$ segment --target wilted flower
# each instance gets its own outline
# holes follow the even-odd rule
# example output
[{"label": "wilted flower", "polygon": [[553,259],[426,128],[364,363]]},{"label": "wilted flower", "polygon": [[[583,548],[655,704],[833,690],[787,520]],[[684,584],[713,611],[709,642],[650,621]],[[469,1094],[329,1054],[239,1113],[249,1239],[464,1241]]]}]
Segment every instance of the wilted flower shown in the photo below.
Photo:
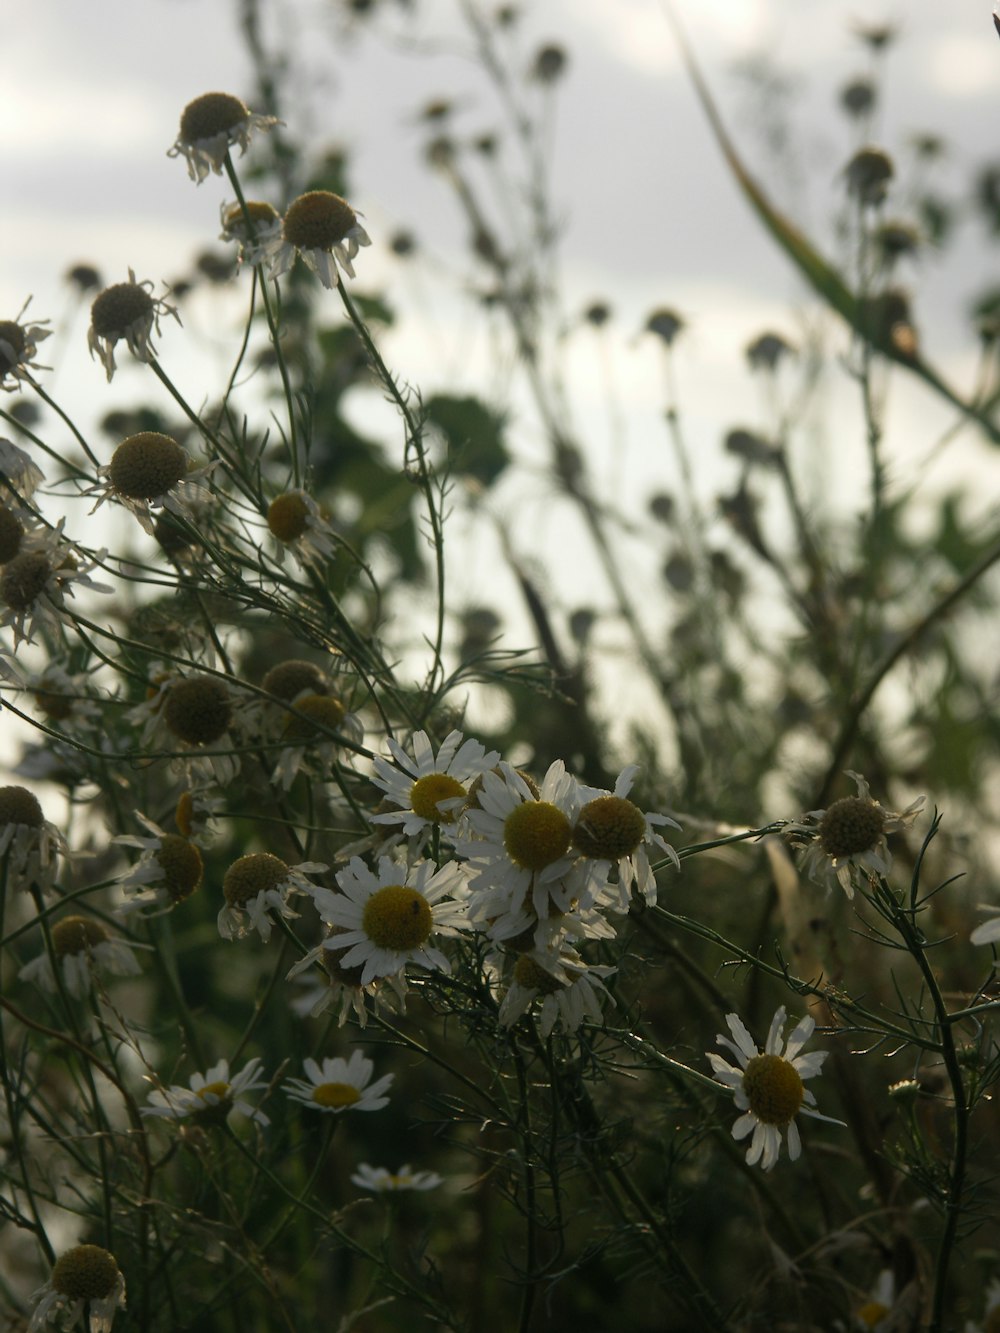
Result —
[{"label": "wilted flower", "polygon": [[305,877],[328,869],[324,863],[307,862],[291,867],[280,858],[270,853],[262,852],[244,855],[232,863],[224,874],[222,886],[225,904],[218,914],[217,923],[220,935],[228,940],[244,938],[251,929],[256,929],[264,941],[270,938],[274,913],[286,919],[296,917],[287,900],[296,892],[307,892],[314,888]]},{"label": "wilted flower", "polygon": [[827,809],[808,812],[801,820],[787,824],[782,832],[796,845],[806,844],[800,867],[815,881],[827,887],[838,884],[851,899],[857,884],[889,875],[892,862],[885,835],[907,828],[914,822],[924,803],[924,796],[917,798],[902,812],[888,811],[871,798],[868,784],[862,776],[852,771],[846,771],[857,787],[857,795],[833,802]]},{"label": "wilted flower", "polygon": [[134,272],[130,267],[128,282],[114,284],[104,289],[93,302],[91,309],[91,324],[88,336],[88,344],[92,355],[97,354],[105,367],[108,381],[112,379],[116,366],[113,350],[118,341],[124,340],[135,357],[146,363],[155,353],[150,337],[154,329],[159,337],[161,316],[171,315],[181,323],[177,310],[162,299],[152,297],[153,284],[148,281],[137,283]]},{"label": "wilted flower", "polygon": [[166,509],[179,517],[190,519],[193,506],[208,502],[209,493],[197,484],[215,468],[214,462],[200,468],[192,468],[188,454],[174,439],[160,432],[144,431],[128,437],[118,445],[109,463],[98,470],[103,482],[95,510],[107,499],[115,499],[132,512],[149,535],[155,535],[152,508]]},{"label": "wilted flower", "polygon": [[45,818],[41,805],[32,792],[21,786],[0,786],[0,861],[4,861],[8,883],[12,887],[28,890],[36,886],[42,893],[52,888],[57,870],[57,856],[69,856],[68,846],[61,832]]},{"label": "wilted flower", "polygon": [[243,203],[222,204],[220,212],[222,230],[219,239],[226,241],[234,241],[240,246],[240,259],[252,263],[260,262],[262,255],[260,248],[280,234],[282,222],[281,216],[271,204],[265,201],[247,200]]},{"label": "wilted flower", "polygon": [[845,171],[848,191],[858,199],[861,204],[870,206],[879,204],[885,199],[889,183],[894,173],[892,162],[888,155],[880,149],[869,147],[860,150],[853,156]]},{"label": "wilted flower", "polygon": [[333,530],[316,501],[303,490],[293,490],[277,496],[269,505],[266,519],[268,528],[278,543],[277,553],[279,561],[283,559],[285,549],[290,550],[303,565],[310,564],[324,566],[334,557],[336,548]]},{"label": "wilted flower", "polygon": [[50,336],[51,330],[46,327],[48,320],[30,324],[20,322],[30,302],[30,297],[14,320],[0,320],[0,389],[15,391],[20,388],[20,381],[29,379],[31,370],[50,369],[39,365],[34,361],[38,343]]},{"label": "wilted flower", "polygon": [[[51,929],[52,948],[67,991],[77,998],[84,998],[93,987],[93,970],[106,971],[118,976],[132,976],[140,974],[140,968],[129,942],[113,935],[98,918],[74,915],[65,917],[54,923]],[[50,993],[58,993],[59,987],[51,958],[46,950],[19,970],[19,980],[34,982]]]},{"label": "wilted flower", "polygon": [[515,964],[512,981],[500,1005],[499,1022],[509,1027],[529,1010],[536,999],[541,999],[540,1034],[546,1039],[558,1021],[567,1032],[576,1031],[587,1017],[594,1023],[601,1023],[601,996],[607,994],[602,979],[614,973],[616,968],[607,966],[589,966],[573,951],[565,948],[556,953],[539,950],[520,954]]},{"label": "wilted flower", "polygon": [[92,579],[88,573],[104,559],[105,551],[89,556],[62,538],[63,519],[51,533],[20,552],[0,568],[0,626],[13,628],[15,649],[22,640],[31,642],[36,630],[47,626],[55,628],[71,619],[65,608],[65,597],[74,595],[76,585],[109,595],[113,589]]},{"label": "wilted flower", "polygon": [[180,834],[165,832],[151,820],[137,812],[137,818],[149,831],[150,836],[120,835],[113,840],[118,844],[139,848],[143,854],[136,863],[119,877],[122,888],[137,891],[121,910],[133,910],[150,904],[168,910],[184,901],[200,888],[203,879],[204,865],[200,850],[189,838]]},{"label": "wilted flower", "polygon": [[45,1323],[54,1322],[65,1328],[75,1327],[87,1309],[89,1333],[110,1333],[116,1311],[125,1308],[125,1281],[112,1254],[99,1246],[84,1243],[68,1250],[56,1260],[48,1281],[32,1295],[31,1299],[36,1305],[29,1327],[29,1333],[36,1333]]},{"label": "wilted flower", "polygon": [[283,219],[281,234],[263,245],[263,253],[270,261],[269,277],[276,279],[289,271],[298,254],[329,290],[340,282],[337,264],[351,277],[355,276],[352,261],[361,246],[369,246],[370,239],[353,208],[341,196],[318,189],[299,196],[289,207]]},{"label": "wilted flower", "polygon": [[230,94],[211,92],[197,97],[186,106],[182,114],[178,137],[166,155],[172,157],[183,156],[187,163],[190,178],[200,184],[210,172],[221,174],[230,147],[238,144],[244,154],[255,131],[270,129],[281,122],[275,117],[250,112],[241,99]]},{"label": "wilted flower", "polygon": [[0,488],[11,491],[21,499],[30,499],[37,487],[44,479],[44,474],[25,451],[7,439],[0,438]]}]

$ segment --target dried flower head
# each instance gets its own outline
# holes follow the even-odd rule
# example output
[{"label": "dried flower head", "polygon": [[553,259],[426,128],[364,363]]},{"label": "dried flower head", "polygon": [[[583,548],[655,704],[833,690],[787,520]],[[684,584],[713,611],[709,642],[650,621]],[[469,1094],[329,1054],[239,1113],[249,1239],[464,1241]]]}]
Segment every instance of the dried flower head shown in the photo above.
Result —
[{"label": "dried flower head", "polygon": [[[52,949],[66,989],[74,997],[83,998],[92,990],[94,969],[122,976],[138,976],[140,969],[132,948],[126,941],[113,935],[101,921],[94,917],[72,915],[60,919],[51,928]],[[18,975],[21,980],[34,982],[50,993],[58,993],[59,986],[51,958],[46,950],[20,969]]]},{"label": "dried flower head", "polygon": [[92,356],[96,353],[104,365],[109,383],[116,368],[114,348],[118,341],[124,340],[132,353],[140,361],[147,362],[155,353],[150,337],[154,329],[160,335],[160,316],[171,315],[181,323],[176,309],[161,298],[152,297],[153,284],[149,281],[137,282],[134,271],[130,268],[128,281],[111,285],[103,290],[94,301],[91,308],[91,324],[88,336],[88,343]]},{"label": "dried flower head", "polygon": [[863,205],[872,206],[880,204],[886,197],[889,182],[895,172],[891,160],[885,152],[873,147],[867,147],[858,151],[848,164],[845,172],[848,191]]},{"label": "dried flower head", "polygon": [[135,910],[150,905],[167,911],[183,902],[201,887],[204,871],[203,858],[197,845],[188,836],[166,832],[142,814],[136,816],[149,832],[149,836],[120,835],[113,840],[118,844],[140,848],[143,856],[118,879],[124,889],[137,890],[122,910]]},{"label": "dried flower head", "polygon": [[76,1327],[86,1309],[90,1333],[110,1333],[116,1310],[125,1308],[125,1282],[114,1255],[97,1245],[83,1244],[64,1252],[56,1261],[46,1284],[32,1294],[31,1301],[36,1304],[30,1324],[30,1333],[34,1333],[46,1323],[53,1322],[65,1328]]},{"label": "dried flower head", "polygon": [[63,836],[55,826],[46,819],[37,797],[23,786],[0,786],[0,857],[5,859],[8,882],[11,886],[27,890],[36,887],[43,892],[51,889],[55,879],[58,855],[68,856],[68,847]]},{"label": "dried flower head", "polygon": [[54,627],[70,619],[65,607],[66,595],[72,597],[78,585],[103,593],[112,593],[112,589],[91,579],[88,573],[103,560],[106,552],[99,552],[89,557],[70,543],[62,540],[63,519],[43,540],[24,547],[0,569],[0,627],[13,627],[15,647],[23,640],[31,643],[36,628]]},{"label": "dried flower head", "polygon": [[200,468],[193,467],[186,451],[171,437],[157,431],[142,431],[123,440],[114,451],[110,463],[99,469],[101,483],[95,489],[100,493],[95,510],[107,499],[114,499],[132,512],[146,532],[155,537],[156,529],[151,508],[169,509],[176,517],[190,520],[194,511],[208,502],[210,495],[199,483],[217,466],[214,462]]},{"label": "dried flower head", "polygon": [[328,191],[318,190],[300,195],[289,207],[283,219],[281,234],[264,245],[262,252],[270,261],[269,276],[274,280],[289,271],[298,254],[328,289],[333,289],[340,280],[337,264],[351,277],[355,276],[352,262],[360,246],[369,246],[370,239],[353,208],[341,197]]},{"label": "dried flower head", "polygon": [[50,335],[47,320],[31,324],[21,322],[30,301],[30,297],[14,320],[0,320],[0,390],[13,391],[19,390],[21,381],[29,379],[31,370],[51,369],[37,364],[34,359],[37,351],[37,344]]},{"label": "dried flower head", "polygon": [[271,204],[265,201],[247,200],[243,203],[223,204],[220,209],[221,231],[219,240],[238,243],[240,262],[258,263],[262,260],[265,245],[280,235],[282,223],[281,216]]},{"label": "dried flower head", "polygon": [[251,112],[242,100],[232,94],[213,92],[202,95],[189,102],[182,113],[178,137],[166,155],[172,157],[183,156],[187,163],[190,178],[200,184],[210,172],[222,173],[230,147],[239,144],[242,156],[248,147],[253,134],[281,123],[277,118]]},{"label": "dried flower head", "polygon": [[303,565],[310,563],[324,565],[334,557],[336,547],[333,529],[320,507],[312,497],[302,490],[293,490],[277,496],[269,505],[266,518],[268,528],[278,544],[277,549],[278,558],[282,561],[284,550],[290,550]]},{"label": "dried flower head", "polygon": [[225,903],[218,915],[217,924],[221,936],[229,940],[244,938],[252,929],[256,929],[264,941],[270,938],[274,913],[286,919],[298,916],[289,906],[289,898],[296,893],[308,892],[314,889],[305,876],[327,870],[323,863],[307,862],[291,867],[279,857],[267,852],[246,854],[233,862],[225,873],[222,886]]}]

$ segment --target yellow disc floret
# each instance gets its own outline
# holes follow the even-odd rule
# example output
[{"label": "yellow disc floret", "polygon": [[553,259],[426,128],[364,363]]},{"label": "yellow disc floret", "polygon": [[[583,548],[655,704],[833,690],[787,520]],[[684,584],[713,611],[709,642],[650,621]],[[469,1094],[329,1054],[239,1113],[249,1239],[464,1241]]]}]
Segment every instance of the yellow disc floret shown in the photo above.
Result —
[{"label": "yellow disc floret", "polygon": [[302,536],[307,529],[310,510],[304,495],[297,492],[288,492],[277,497],[270,503],[267,515],[267,524],[272,534],[280,541],[287,544]]},{"label": "yellow disc floret", "polygon": [[430,904],[417,890],[403,885],[390,885],[377,890],[366,903],[362,916],[362,928],[370,940],[379,948],[396,951],[404,951],[417,948],[426,942],[434,925]]},{"label": "yellow disc floret", "polygon": [[95,919],[76,915],[61,919],[52,928],[52,943],[56,956],[60,958],[86,952],[110,938],[109,933],[102,923]]},{"label": "yellow disc floret", "polygon": [[228,689],[223,681],[215,677],[204,675],[177,681],[169,687],[163,708],[164,722],[173,735],[190,744],[207,744],[216,741],[224,735],[232,719],[232,708]]},{"label": "yellow disc floret", "polygon": [[458,810],[444,811],[439,810],[439,802],[452,799],[466,797],[466,789],[458,780],[446,774],[432,773],[422,777],[413,784],[410,794],[411,809],[419,816],[434,823],[451,822],[455,819]]},{"label": "yellow disc floret", "polygon": [[199,849],[187,839],[177,834],[166,834],[161,838],[159,847],[154,855],[162,870],[162,882],[173,902],[178,903],[185,900],[200,887],[203,876],[203,861]]},{"label": "yellow disc floret", "polygon": [[804,1087],[799,1073],[790,1062],[774,1054],[762,1054],[750,1059],[743,1074],[743,1090],[748,1100],[750,1110],[762,1123],[783,1127],[789,1124],[802,1105],[804,1097]]},{"label": "yellow disc floret", "polygon": [[511,859],[522,868],[533,871],[541,870],[557,860],[568,851],[573,830],[565,813],[552,803],[544,801],[525,801],[514,809],[507,817],[504,824],[504,845]]},{"label": "yellow disc floret", "polygon": [[288,875],[289,867],[283,860],[269,853],[256,853],[243,856],[229,866],[223,880],[223,894],[229,907],[241,907],[260,893],[276,888]]},{"label": "yellow disc floret", "polygon": [[180,140],[184,143],[193,144],[227,133],[236,126],[246,122],[250,117],[249,108],[237,97],[227,93],[212,92],[197,97],[184,108],[180,123]]},{"label": "yellow disc floret", "polygon": [[528,954],[521,954],[514,968],[514,979],[522,988],[535,990],[543,995],[549,995],[557,992],[564,988],[562,983],[550,972]]},{"label": "yellow disc floret", "polygon": [[4,565],[0,580],[0,594],[9,608],[15,612],[25,612],[31,607],[44,590],[53,571],[52,563],[42,551],[28,551],[16,556]]},{"label": "yellow disc floret", "polygon": [[624,798],[609,795],[596,798],[584,805],[573,831],[573,844],[587,857],[616,860],[635,851],[642,841],[646,830],[645,817],[633,803]]},{"label": "yellow disc floret", "polygon": [[330,192],[319,190],[300,195],[288,208],[283,223],[283,236],[288,243],[300,249],[315,249],[328,251],[345,239],[357,224],[357,217],[352,207],[342,197]]},{"label": "yellow disc floret", "polygon": [[825,812],[819,826],[819,838],[824,851],[832,858],[844,857],[874,849],[884,833],[885,817],[883,810],[874,802],[858,797],[847,797],[833,803]]},{"label": "yellow disc floret", "polygon": [[345,715],[344,705],[333,696],[310,694],[296,700],[293,713],[289,715],[284,731],[284,738],[289,744],[300,745],[323,739],[323,729],[336,731]]},{"label": "yellow disc floret", "polygon": [[113,1293],[121,1278],[116,1260],[110,1252],[95,1245],[85,1244],[77,1246],[63,1254],[56,1262],[51,1272],[51,1285],[55,1291],[73,1300],[86,1301],[105,1299]]},{"label": "yellow disc floret", "polygon": [[312,1100],[320,1107],[338,1109],[353,1105],[358,1102],[360,1095],[357,1089],[349,1084],[333,1082],[329,1082],[315,1086],[312,1092]]},{"label": "yellow disc floret", "polygon": [[152,500],[168,491],[183,478],[187,470],[187,455],[180,445],[163,433],[148,431],[129,436],[116,448],[109,467],[109,475],[112,486],[121,495],[129,499]]}]

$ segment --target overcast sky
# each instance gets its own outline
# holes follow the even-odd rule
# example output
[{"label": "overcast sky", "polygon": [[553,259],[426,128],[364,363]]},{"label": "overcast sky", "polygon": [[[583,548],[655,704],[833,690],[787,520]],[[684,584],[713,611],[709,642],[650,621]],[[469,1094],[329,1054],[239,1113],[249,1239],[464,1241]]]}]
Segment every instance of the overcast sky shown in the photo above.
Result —
[{"label": "overcast sky", "polygon": [[[641,494],[676,481],[664,456],[660,367],[655,346],[634,337],[653,306],[672,305],[689,323],[677,350],[678,381],[693,449],[700,458],[716,458],[726,429],[753,421],[760,395],[743,368],[743,348],[766,327],[794,336],[813,299],[759,228],[728,174],[683,70],[659,0],[525,0],[518,39],[526,64],[541,42],[559,41],[570,55],[554,121],[554,195],[565,228],[560,261],[569,314],[598,297],[613,307],[610,366],[593,339],[577,338],[570,366],[575,408],[602,476],[624,467],[622,486]],[[94,263],[108,282],[123,280],[129,266],[158,285],[185,273],[195,252],[214,243],[227,184],[213,176],[196,188],[181,162],[167,157],[184,104],[205,90],[248,91],[249,69],[232,0],[45,0],[7,8],[0,60],[0,122],[4,127],[4,242],[0,259],[0,308],[11,318],[32,293],[31,314],[65,329],[69,318],[64,272],[75,261]],[[328,0],[266,0],[269,36],[296,71],[296,102],[286,110],[291,128],[317,147],[342,142],[351,152],[352,203],[363,213],[374,244],[358,260],[359,287],[386,287],[407,315],[386,345],[391,364],[426,392],[443,387],[495,392],[487,350],[470,335],[471,312],[459,313],[452,280],[466,272],[465,229],[447,189],[422,161],[418,113],[434,97],[456,100],[455,131],[472,135],[496,127],[495,101],[474,59],[457,0],[378,1],[375,26],[347,21],[346,5]],[[995,154],[1000,48],[984,0],[822,0],[675,0],[675,5],[741,151],[782,204],[828,249],[841,170],[857,143],[836,99],[844,83],[870,66],[857,23],[899,23],[899,36],[890,53],[878,135],[904,173],[911,135],[932,130],[948,142],[941,186],[959,186]],[[911,269],[923,346],[962,390],[971,387],[977,348],[965,322],[966,304],[998,265],[977,223],[967,221],[953,252]],[[84,424],[155,389],[142,367],[126,367],[111,386],[85,352],[86,310],[79,309],[63,338],[44,343],[54,394]],[[208,309],[195,303],[159,340],[163,360],[193,401],[212,391],[230,351],[229,334],[218,338]],[[902,458],[922,457],[953,417],[902,375],[891,402],[890,447]],[[767,155],[759,101],[738,71],[750,64],[782,75],[787,153],[780,165]],[[831,390],[828,424],[838,458],[848,444],[864,454],[856,406],[845,384]],[[955,446],[935,475],[941,483],[994,466],[992,451],[972,438]],[[400,227],[412,228],[434,261],[424,269],[403,266],[388,253],[387,239]],[[628,429],[626,455],[614,454],[606,432],[616,410]],[[619,405],[608,407],[608,374]]]}]

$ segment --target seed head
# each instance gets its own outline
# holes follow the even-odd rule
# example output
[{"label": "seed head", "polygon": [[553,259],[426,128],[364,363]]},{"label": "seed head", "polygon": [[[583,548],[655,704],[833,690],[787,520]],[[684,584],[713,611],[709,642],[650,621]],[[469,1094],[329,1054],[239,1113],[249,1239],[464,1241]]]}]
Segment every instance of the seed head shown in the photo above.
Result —
[{"label": "seed head", "polygon": [[199,849],[186,838],[176,834],[166,834],[161,838],[159,847],[154,854],[162,870],[162,881],[172,902],[176,904],[185,900],[201,886],[203,875],[203,861]]},{"label": "seed head", "polygon": [[8,561],[0,574],[0,596],[13,612],[27,612],[44,590],[53,571],[52,565],[47,555],[40,551],[27,551]]},{"label": "seed head", "polygon": [[305,660],[290,659],[270,669],[262,679],[262,688],[276,697],[290,702],[299,694],[306,690],[315,695],[323,695],[329,693],[326,679],[320,668]]},{"label": "seed head", "polygon": [[304,496],[297,492],[290,492],[277,497],[269,506],[267,516],[267,524],[273,535],[283,543],[290,543],[301,537],[307,529],[310,511]]},{"label": "seed head", "polygon": [[0,380],[19,364],[27,346],[27,339],[25,330],[17,321],[4,320],[0,322]]},{"label": "seed head", "polygon": [[32,792],[20,786],[0,786],[0,828],[11,825],[21,825],[33,828],[41,828],[44,823],[44,815],[39,802]]},{"label": "seed head", "polygon": [[112,1294],[121,1278],[117,1263],[113,1255],[101,1247],[87,1244],[77,1246],[63,1254],[56,1262],[51,1272],[51,1283],[54,1290],[74,1300],[85,1301],[105,1299]]},{"label": "seed head", "polygon": [[180,124],[180,140],[188,144],[195,144],[203,140],[209,140],[223,134],[227,134],[235,127],[249,120],[251,112],[241,99],[230,94],[214,92],[198,96],[186,106],[182,114]]},{"label": "seed head", "polygon": [[288,243],[299,249],[329,250],[346,240],[358,224],[356,212],[342,197],[327,191],[317,190],[300,195],[288,208],[283,221],[283,236]]},{"label": "seed head", "polygon": [[128,337],[134,325],[148,323],[150,328],[155,315],[155,301],[146,285],[130,281],[111,285],[103,290],[94,301],[91,308],[91,320],[92,332],[97,337],[113,341]]},{"label": "seed head", "polygon": [[818,832],[823,851],[833,858],[846,857],[874,849],[884,834],[885,816],[881,807],[873,801],[854,796],[844,798],[833,803],[825,812],[819,825]]},{"label": "seed head", "polygon": [[116,491],[124,497],[139,500],[152,500],[164,494],[183,478],[187,470],[187,455],[181,446],[169,436],[154,431],[145,431],[128,437],[115,450],[109,468],[110,480]]},{"label": "seed head", "polygon": [[60,958],[86,952],[110,938],[110,934],[101,922],[94,918],[75,915],[61,919],[52,928],[52,942],[56,956]]},{"label": "seed head", "polygon": [[289,867],[283,860],[269,853],[257,853],[246,855],[233,862],[226,872],[223,881],[223,894],[229,907],[240,908],[263,892],[276,888],[288,875]]},{"label": "seed head", "polygon": [[204,675],[178,681],[169,687],[163,707],[164,722],[173,735],[190,744],[211,744],[223,736],[232,721],[232,707],[229,692],[224,682],[215,677]]}]

